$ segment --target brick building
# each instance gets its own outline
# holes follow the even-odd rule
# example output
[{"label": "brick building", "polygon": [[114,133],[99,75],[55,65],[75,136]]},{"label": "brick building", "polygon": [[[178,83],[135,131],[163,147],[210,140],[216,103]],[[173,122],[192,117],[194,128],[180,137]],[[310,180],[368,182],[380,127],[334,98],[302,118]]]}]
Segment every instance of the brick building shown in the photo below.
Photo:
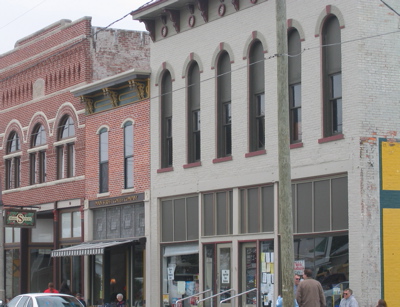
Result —
[{"label": "brick building", "polygon": [[[191,2],[155,1],[131,13],[134,19],[144,22],[153,42],[151,49],[151,226],[146,249],[152,266],[146,267],[147,276],[152,276],[153,295],[147,297],[148,306],[174,306],[178,299],[187,297],[198,291],[212,290],[214,294],[224,292],[222,298],[256,288],[260,295],[258,300],[255,290],[235,300],[235,306],[265,306],[275,301],[282,288],[280,277],[280,249],[278,226],[278,147],[275,1],[260,0],[236,1],[199,0]],[[303,1],[287,0],[290,134],[294,245],[294,255],[297,269],[312,268],[316,279],[322,283],[328,306],[337,305],[343,288],[350,286],[361,306],[375,306],[378,299],[384,297],[390,305],[396,305],[400,298],[396,286],[399,281],[398,266],[398,211],[398,164],[391,154],[397,153],[396,138],[400,130],[398,101],[400,80],[398,54],[400,48],[399,17],[382,3],[364,0],[356,1]],[[381,188],[381,164],[384,160],[386,185]]]},{"label": "brick building", "polygon": [[[51,250],[77,245],[85,240],[86,220],[85,196],[86,179],[91,177],[86,172],[87,157],[86,152],[86,125],[85,104],[71,93],[74,88],[133,69],[136,65],[148,67],[148,37],[144,32],[112,29],[102,29],[91,26],[91,17],[84,17],[76,21],[62,20],[17,41],[14,49],[0,56],[0,172],[2,180],[3,203],[7,207],[15,209],[19,206],[37,211],[36,227],[31,229],[6,227],[5,232],[5,277],[6,297],[12,297],[19,293],[40,292],[47,288],[47,283],[53,281],[58,289],[64,281],[68,284],[72,292],[89,293],[88,285],[84,283],[84,272],[86,268],[83,257],[73,257],[51,258]],[[144,178],[143,186],[148,184]]]}]

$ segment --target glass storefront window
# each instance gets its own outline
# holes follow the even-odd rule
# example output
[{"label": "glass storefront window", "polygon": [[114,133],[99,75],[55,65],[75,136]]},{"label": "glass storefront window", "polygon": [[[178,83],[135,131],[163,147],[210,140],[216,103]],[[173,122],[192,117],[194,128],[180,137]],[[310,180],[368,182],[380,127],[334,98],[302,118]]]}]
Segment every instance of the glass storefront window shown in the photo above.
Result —
[{"label": "glass storefront window", "polygon": [[80,211],[75,211],[73,212],[66,212],[61,214],[61,238],[81,237],[81,215]]},{"label": "glass storefront window", "polygon": [[19,290],[20,272],[20,253],[19,249],[5,250],[5,259],[6,257],[5,266],[5,292],[6,298],[12,298],[20,294]]},{"label": "glass storefront window", "polygon": [[[196,254],[180,255],[175,255],[163,258],[163,275],[164,279],[163,286],[163,297],[164,305],[174,307],[177,300],[186,297],[191,296],[199,292],[199,288],[198,279],[199,275],[199,256],[197,252]],[[190,306],[190,300],[185,300],[183,306],[186,307]]]},{"label": "glass storefront window", "polygon": [[348,244],[348,235],[336,235],[338,236],[312,237],[297,237],[294,241],[294,250],[295,260],[303,263],[304,268],[308,268],[313,270],[314,276],[315,279],[321,282],[327,302],[327,306],[333,306],[340,302],[340,295],[343,290],[344,289],[349,287],[349,267]]},{"label": "glass storefront window", "polygon": [[42,242],[53,243],[53,219],[37,219],[37,222],[36,227],[31,229],[31,241],[35,243],[36,242]]},{"label": "glass storefront window", "polygon": [[94,260],[92,264],[93,264],[92,271],[93,269],[93,287],[92,291],[93,295],[92,297],[93,301],[88,303],[91,305],[90,303],[94,305],[103,305],[104,294],[103,283],[103,255],[95,255],[92,259]]},{"label": "glass storefront window", "polygon": [[51,253],[51,249],[30,249],[30,292],[43,292],[48,287],[48,282],[53,280],[52,262]]},{"label": "glass storefront window", "polygon": [[21,228],[13,227],[5,227],[5,243],[16,243],[20,242],[20,232]]}]

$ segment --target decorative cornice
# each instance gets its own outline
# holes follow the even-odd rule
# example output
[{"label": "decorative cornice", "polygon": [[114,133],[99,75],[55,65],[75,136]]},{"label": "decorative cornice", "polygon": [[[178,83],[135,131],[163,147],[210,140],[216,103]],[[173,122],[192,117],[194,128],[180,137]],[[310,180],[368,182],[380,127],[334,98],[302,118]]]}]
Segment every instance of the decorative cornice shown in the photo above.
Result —
[{"label": "decorative cornice", "polygon": [[153,42],[155,42],[155,20],[153,19],[139,19],[139,22],[141,22],[145,24],[145,27],[146,29],[149,33],[150,37]]},{"label": "decorative cornice", "polygon": [[170,19],[173,24],[173,26],[178,34],[180,31],[180,12],[179,10],[165,9],[164,8],[164,12],[167,13]]},{"label": "decorative cornice", "polygon": [[208,22],[208,0],[196,0],[196,1],[198,8],[201,12],[201,16],[202,16],[204,21],[207,22]]}]

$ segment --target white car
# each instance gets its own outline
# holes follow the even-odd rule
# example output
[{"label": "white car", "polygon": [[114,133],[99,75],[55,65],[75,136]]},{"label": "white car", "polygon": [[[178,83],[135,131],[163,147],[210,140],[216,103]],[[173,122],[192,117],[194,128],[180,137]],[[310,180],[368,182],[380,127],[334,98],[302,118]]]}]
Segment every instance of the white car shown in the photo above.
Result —
[{"label": "white car", "polygon": [[74,296],[65,294],[53,293],[29,293],[27,294],[22,294],[15,297],[7,304],[7,307],[84,307]]}]

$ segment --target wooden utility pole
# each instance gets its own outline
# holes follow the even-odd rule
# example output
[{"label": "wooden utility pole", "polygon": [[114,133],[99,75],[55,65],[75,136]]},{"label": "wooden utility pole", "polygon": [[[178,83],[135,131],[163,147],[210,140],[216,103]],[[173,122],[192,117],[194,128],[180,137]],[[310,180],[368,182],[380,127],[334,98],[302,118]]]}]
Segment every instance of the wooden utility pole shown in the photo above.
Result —
[{"label": "wooden utility pole", "polygon": [[279,191],[278,204],[280,248],[280,264],[282,280],[282,295],[284,307],[292,307],[294,303],[294,259],[293,236],[292,200],[291,193],[291,174],[290,151],[289,118],[289,101],[288,78],[288,60],[286,8],[286,0],[276,0],[276,33],[277,55],[277,88],[278,110],[278,135],[279,175]]},{"label": "wooden utility pole", "polygon": [[3,214],[4,208],[2,200],[2,184],[1,175],[0,178],[0,301],[1,299],[4,305],[5,303],[5,270],[4,265],[5,267],[4,250],[4,219]]}]

